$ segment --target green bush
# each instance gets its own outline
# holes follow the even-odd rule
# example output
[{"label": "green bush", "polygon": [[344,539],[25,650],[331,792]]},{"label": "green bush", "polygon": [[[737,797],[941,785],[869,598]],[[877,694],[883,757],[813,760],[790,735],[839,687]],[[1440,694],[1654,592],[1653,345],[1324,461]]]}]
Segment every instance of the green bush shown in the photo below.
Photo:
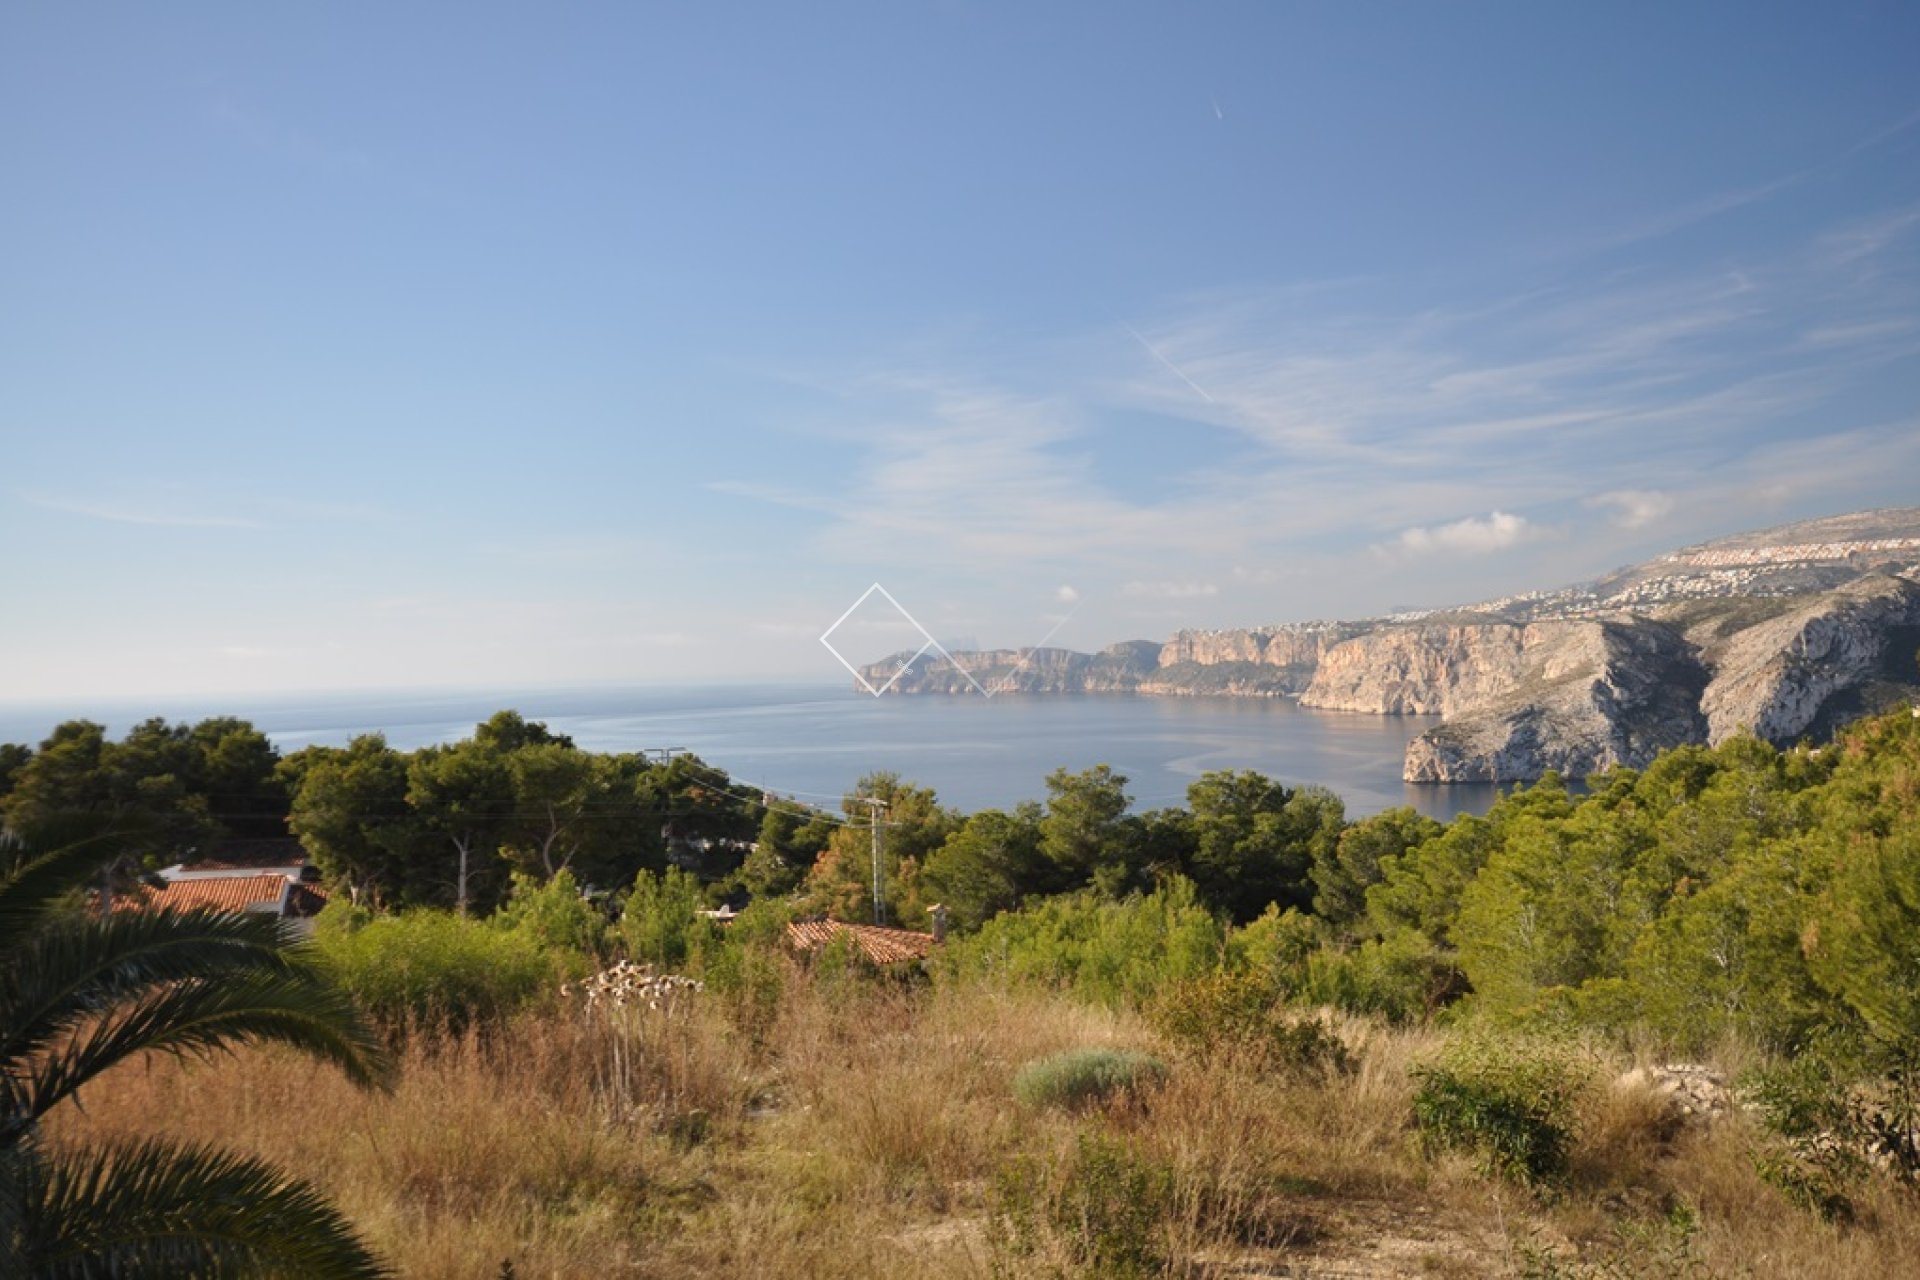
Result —
[{"label": "green bush", "polygon": [[316,929],[313,946],[322,963],[373,1018],[392,1028],[413,1024],[437,1024],[458,1031],[476,1021],[500,1017],[525,1006],[557,984],[556,958],[526,933],[502,929],[444,911],[421,909],[396,917],[370,919],[355,928],[344,914]]},{"label": "green bush", "polygon": [[1326,948],[1310,954],[1287,993],[1300,1002],[1331,1006],[1352,1014],[1381,1016],[1395,1025],[1425,1023],[1468,990],[1463,974],[1444,951],[1410,931],[1402,930],[1351,949]]},{"label": "green bush", "polygon": [[1205,1056],[1226,1051],[1251,1057],[1267,1069],[1294,1074],[1325,1075],[1350,1072],[1355,1064],[1342,1039],[1316,1017],[1291,1016],[1277,997],[1270,979],[1261,973],[1218,972],[1169,984],[1146,1008],[1149,1022],[1174,1042]]},{"label": "green bush", "polygon": [[1047,899],[1021,911],[1000,914],[970,936],[950,942],[937,953],[938,970],[948,978],[1006,981],[1068,990],[1084,998],[1107,1005],[1146,1002],[1166,982],[1205,973],[1222,965],[1226,929],[1197,899],[1190,881],[1174,876],[1152,894],[1134,896],[1115,902],[1087,892]]},{"label": "green bush", "polygon": [[1028,1063],[1016,1076],[1013,1087],[1016,1100],[1031,1108],[1054,1106],[1072,1109],[1101,1104],[1123,1097],[1137,1097],[1164,1082],[1167,1067],[1157,1058],[1138,1052],[1091,1048],[1071,1051]]},{"label": "green bush", "polygon": [[702,914],[705,905],[698,879],[687,871],[671,866],[660,876],[642,869],[626,899],[618,930],[629,959],[676,971],[686,969],[692,960],[717,943],[720,931],[713,921]]},{"label": "green bush", "polygon": [[1021,1276],[1035,1274],[1035,1257],[1045,1256],[1066,1264],[1072,1274],[1136,1280],[1164,1274],[1171,1260],[1165,1226],[1176,1210],[1175,1178],[1171,1168],[1140,1153],[1122,1139],[1083,1131],[1070,1158],[1046,1164],[1021,1159],[1005,1167],[996,1180],[990,1232],[998,1275]]},{"label": "green bush", "polygon": [[607,922],[602,911],[583,897],[571,872],[563,869],[543,884],[522,872],[513,872],[509,899],[490,919],[497,928],[523,933],[547,950],[575,955],[596,964],[604,960]]},{"label": "green bush", "polygon": [[1567,1173],[1576,1102],[1590,1079],[1590,1069],[1569,1047],[1555,1042],[1511,1037],[1496,1039],[1472,1035],[1452,1042],[1437,1061],[1415,1069],[1414,1119],[1428,1147],[1472,1151],[1486,1172],[1534,1185],[1555,1181]]},{"label": "green bush", "polygon": [[733,1023],[756,1044],[763,1044],[776,1021],[786,986],[790,963],[785,941],[789,910],[777,900],[757,900],[742,911],[703,954],[699,971],[709,990],[725,1007]]}]

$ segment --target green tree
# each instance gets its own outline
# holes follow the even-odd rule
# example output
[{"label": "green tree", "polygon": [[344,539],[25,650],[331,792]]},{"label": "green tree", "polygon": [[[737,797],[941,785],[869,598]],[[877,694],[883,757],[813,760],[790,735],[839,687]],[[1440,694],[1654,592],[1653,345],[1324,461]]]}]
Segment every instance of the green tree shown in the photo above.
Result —
[{"label": "green tree", "polygon": [[[501,834],[502,850],[519,871],[549,879],[572,866],[576,858],[592,848],[618,815],[614,808],[621,795],[617,775],[602,759],[563,742],[534,742],[503,752],[512,798],[513,815]],[[630,820],[639,821],[638,802],[629,789],[625,794]]]},{"label": "green tree", "polygon": [[102,724],[79,720],[60,723],[16,774],[3,812],[8,828],[31,840],[43,839],[42,832],[56,832],[76,813],[112,814],[130,809],[127,797],[108,768],[109,745]]},{"label": "green tree", "polygon": [[0,814],[4,813],[5,803],[14,786],[15,780],[32,758],[33,749],[25,744],[0,743]]},{"label": "green tree", "polygon": [[544,723],[527,721],[519,712],[510,709],[497,712],[487,720],[478,724],[471,740],[481,746],[503,753],[511,753],[526,747],[552,745],[570,749],[575,746],[571,738],[551,732]]},{"label": "green tree", "polygon": [[407,800],[427,828],[451,851],[449,874],[438,879],[451,890],[452,903],[459,914],[468,914],[478,894],[491,889],[496,856],[514,803],[511,777],[500,752],[475,739],[449,746],[430,747],[415,753],[409,765]]},{"label": "green tree", "polygon": [[[1241,924],[1256,918],[1271,902],[1284,908],[1306,906],[1315,838],[1322,835],[1320,811],[1308,812],[1312,799],[1288,811],[1296,795],[1285,786],[1256,772],[1230,770],[1205,773],[1187,789],[1194,840],[1188,870],[1203,900]],[[1337,797],[1329,810],[1333,829],[1322,841],[1330,846],[1340,824],[1341,812]]]},{"label": "green tree", "polygon": [[767,804],[754,846],[739,872],[739,884],[756,899],[785,896],[792,893],[802,882],[829,844],[836,825],[819,814],[804,810],[796,802],[774,799]]},{"label": "green tree", "polygon": [[762,818],[758,799],[735,785],[727,773],[691,755],[681,755],[640,772],[633,782],[643,810],[661,834],[660,854],[696,864],[707,879],[720,879],[738,868]]},{"label": "green tree", "polygon": [[1694,1052],[1730,1031],[1782,1051],[1790,1050],[1830,1009],[1811,979],[1802,943],[1811,905],[1803,886],[1797,853],[1788,842],[1778,841],[1749,850],[1723,876],[1699,888],[1688,886],[1668,900],[1660,916],[1638,935],[1626,965],[1627,1017],[1608,1007],[1609,990],[1596,990],[1592,1021],[1636,1022],[1654,1030],[1671,1043]]},{"label": "green tree", "polygon": [[1411,850],[1441,834],[1442,825],[1407,806],[1379,813],[1345,828],[1336,841],[1320,846],[1312,870],[1315,914],[1343,928],[1355,924],[1366,914],[1366,891],[1383,879],[1382,867],[1389,859],[1400,860]]},{"label": "green tree", "polygon": [[278,757],[270,742],[249,724],[232,718],[211,719],[194,726],[153,718],[135,725],[119,743],[107,741],[103,727],[87,720],[60,724],[37,752],[18,762],[4,801],[8,826],[31,835],[43,821],[58,826],[69,815],[82,812],[119,816],[145,833],[148,844],[139,851],[156,863],[188,858],[208,841],[223,836],[271,836],[284,834],[288,795],[276,773]]},{"label": "green tree", "polygon": [[1920,828],[1908,825],[1889,833],[1856,840],[1846,853],[1814,913],[1808,951],[1813,974],[1822,987],[1840,1000],[1882,1041],[1920,1045]]},{"label": "green tree", "polygon": [[873,809],[868,800],[880,803],[883,908],[887,920],[909,927],[919,927],[926,905],[919,869],[958,826],[958,815],[940,805],[933,790],[903,781],[897,774],[881,771],[864,776],[841,803],[847,821],[836,828],[805,881],[805,910],[845,920],[868,920],[872,914]]},{"label": "green tree", "polygon": [[162,1276],[258,1273],[367,1278],[384,1272],[341,1216],[312,1186],[257,1160],[224,1153],[208,1145],[126,1140],[83,1149],[52,1148],[39,1136],[42,1118],[118,1063],[153,1051],[200,1058],[244,1044],[275,1042],[292,1046],[338,1067],[363,1086],[384,1083],[391,1068],[370,1029],[301,951],[284,949],[272,917],[209,911],[117,914],[103,918],[75,914],[63,904],[125,842],[97,839],[50,848],[14,844],[0,849],[0,1274],[23,1277]]},{"label": "green tree", "polygon": [[1388,937],[1398,930],[1410,930],[1435,943],[1447,944],[1461,894],[1499,844],[1499,831],[1490,820],[1464,814],[1449,824],[1441,834],[1398,855],[1382,857],[1379,882],[1366,889],[1368,920],[1376,936]]},{"label": "green tree", "polygon": [[1017,907],[1039,880],[1043,867],[1040,845],[1040,813],[1036,805],[1024,805],[1011,814],[998,810],[982,810],[970,816],[927,860],[924,873],[929,892],[949,909],[954,926],[961,931],[972,931],[997,914]]},{"label": "green tree", "polygon": [[279,754],[268,738],[250,723],[230,716],[201,720],[187,732],[192,750],[190,788],[206,798],[206,813],[228,834],[239,837],[273,837],[286,835],[290,798],[285,782],[278,773]]},{"label": "green tree", "polygon": [[346,748],[310,747],[283,760],[279,770],[292,792],[289,826],[329,882],[346,891],[353,900],[378,907],[398,907],[427,899],[415,897],[415,876],[424,856],[426,830],[408,801],[408,758],[388,746],[382,734],[356,736]]},{"label": "green tree", "polygon": [[718,937],[715,924],[701,913],[704,905],[698,880],[685,870],[671,866],[662,874],[640,871],[625,902],[618,930],[630,958],[672,969],[683,969]]},{"label": "green tree", "polygon": [[1545,988],[1573,986],[1610,973],[1605,944],[1610,915],[1626,868],[1606,856],[1606,845],[1576,839],[1569,823],[1531,817],[1512,824],[1487,862],[1462,893],[1459,913],[1450,929],[1461,963],[1481,1001],[1507,1011],[1529,1005]]},{"label": "green tree", "polygon": [[1088,885],[1113,898],[1140,886],[1144,848],[1136,824],[1126,819],[1131,800],[1125,789],[1128,780],[1104,763],[1078,773],[1056,768],[1046,779],[1048,794],[1046,813],[1040,823],[1041,851],[1055,869],[1058,889]]},{"label": "green tree", "polygon": [[603,911],[583,897],[578,883],[568,870],[562,869],[549,880],[539,881],[521,872],[512,872],[509,896],[488,922],[497,928],[526,935],[547,951],[572,959],[591,958],[597,961],[604,958],[608,922]]}]

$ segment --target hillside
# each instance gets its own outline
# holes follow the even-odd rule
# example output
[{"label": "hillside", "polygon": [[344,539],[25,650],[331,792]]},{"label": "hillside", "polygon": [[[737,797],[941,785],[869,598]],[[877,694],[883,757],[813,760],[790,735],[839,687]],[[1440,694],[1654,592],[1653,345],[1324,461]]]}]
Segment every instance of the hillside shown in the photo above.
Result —
[{"label": "hillside", "polygon": [[[1684,548],[1590,582],[1442,609],[1354,621],[1179,632],[1165,642],[1132,641],[1089,655],[1061,649],[967,653],[917,664],[893,683],[899,693],[964,693],[976,682],[993,693],[1130,693],[1160,696],[1297,696],[1306,707],[1373,714],[1440,714],[1447,720],[1409,745],[1404,777],[1425,782],[1529,780],[1550,769],[1580,777],[1615,764],[1643,765],[1662,747],[1722,740],[1745,727],[1776,743],[1826,734],[1853,717],[1881,707],[1920,684],[1913,660],[1920,631],[1920,507],[1856,513],[1741,534]],[[866,668],[868,678],[882,684],[909,656],[902,653]]]}]

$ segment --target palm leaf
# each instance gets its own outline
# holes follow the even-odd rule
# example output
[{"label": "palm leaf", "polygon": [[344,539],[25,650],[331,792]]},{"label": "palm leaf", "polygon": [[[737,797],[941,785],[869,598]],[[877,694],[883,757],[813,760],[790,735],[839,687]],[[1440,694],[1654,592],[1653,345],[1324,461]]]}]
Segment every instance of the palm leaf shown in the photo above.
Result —
[{"label": "palm leaf", "polygon": [[343,994],[311,973],[266,971],[214,980],[194,978],[142,993],[113,1008],[59,1047],[25,1063],[7,1064],[10,1111],[20,1124],[29,1125],[94,1077],[129,1057],[149,1050],[201,1057],[239,1045],[272,1042],[291,1045],[338,1067],[358,1085],[380,1087],[388,1081],[392,1060]]},{"label": "palm leaf", "polygon": [[318,1189],[259,1160],[202,1146],[147,1140],[67,1155],[43,1154],[29,1169],[25,1187],[28,1228],[23,1237],[24,1275],[31,1280],[93,1280],[105,1277],[177,1277],[282,1276],[313,1280],[363,1280],[388,1274]]},{"label": "palm leaf", "polygon": [[9,836],[7,856],[0,859],[6,870],[0,874],[0,955],[10,952],[62,897],[83,886],[89,877],[106,864],[132,851],[143,837],[134,832],[119,831],[96,833],[40,851],[46,846],[26,845]]},{"label": "palm leaf", "polygon": [[299,954],[281,947],[281,922],[271,916],[200,909],[186,912],[124,912],[104,920],[74,919],[52,921],[16,945],[0,975],[0,1064],[32,1052],[123,997],[153,986],[194,978],[214,978],[261,971],[291,973],[305,968]]},{"label": "palm leaf", "polygon": [[333,1063],[360,1085],[385,1084],[392,1061],[349,1001],[299,948],[285,948],[280,922],[270,917],[212,911],[123,913],[109,919],[73,918],[57,911],[58,902],[138,838],[123,834],[94,836],[47,851],[0,837],[0,1275],[11,1277],[229,1276],[355,1277],[385,1274],[318,1191],[253,1159],[157,1142],[123,1143],[92,1152],[51,1155],[36,1134],[42,1115],[115,1064],[148,1050],[200,1057],[243,1044],[278,1041]]}]

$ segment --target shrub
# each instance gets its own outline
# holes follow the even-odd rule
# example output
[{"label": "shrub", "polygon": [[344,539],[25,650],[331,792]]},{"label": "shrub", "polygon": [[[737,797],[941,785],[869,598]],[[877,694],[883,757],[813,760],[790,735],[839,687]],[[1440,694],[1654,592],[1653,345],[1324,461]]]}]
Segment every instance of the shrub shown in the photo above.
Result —
[{"label": "shrub", "polygon": [[718,927],[702,913],[704,905],[699,882],[691,873],[672,866],[659,876],[642,869],[628,895],[619,924],[619,933],[630,959],[676,970],[685,969],[691,960],[717,942]]},{"label": "shrub", "polygon": [[1550,1041],[1472,1036],[1454,1041],[1434,1062],[1415,1069],[1414,1119],[1429,1147],[1472,1151],[1484,1171],[1533,1185],[1555,1181],[1567,1173],[1575,1104],[1591,1077],[1588,1068],[1568,1047]]},{"label": "shrub", "polygon": [[711,992],[723,1002],[733,1023],[756,1044],[763,1044],[775,1024],[786,988],[789,965],[784,936],[790,912],[777,900],[756,900],[740,913],[702,957],[701,975]]},{"label": "shrub", "polygon": [[313,945],[322,962],[372,1017],[393,1029],[411,1023],[443,1023],[453,1030],[519,1010],[556,983],[555,958],[525,933],[501,930],[479,921],[436,910],[422,909],[396,917],[374,919],[357,928],[340,926],[317,929]]},{"label": "shrub", "polygon": [[1774,1141],[1755,1158],[1758,1173],[1797,1204],[1834,1222],[1853,1217],[1852,1189],[1877,1165],[1910,1188],[1920,1181],[1920,1045],[1852,1042],[1844,1036],[1818,1038],[1793,1059],[1751,1072],[1742,1082]]},{"label": "shrub", "polygon": [[1067,989],[1084,998],[1107,1005],[1145,1002],[1166,982],[1208,972],[1220,966],[1226,942],[1224,927],[1196,898],[1192,883],[1175,876],[1154,892],[1114,902],[1087,892],[1047,899],[1029,908],[996,916],[972,936],[950,942],[939,954],[940,970],[950,978],[990,978]]},{"label": "shrub", "polygon": [[513,872],[509,900],[491,918],[495,927],[524,933],[545,949],[577,955],[597,963],[605,958],[606,919],[600,910],[583,897],[571,872],[563,869],[544,884],[520,871]]},{"label": "shrub", "polygon": [[1163,1274],[1170,1261],[1166,1224],[1175,1211],[1175,1181],[1172,1169],[1145,1156],[1123,1140],[1096,1133],[1080,1133],[1071,1157],[1047,1165],[1025,1160],[1009,1164],[996,1179],[991,1237],[997,1256],[996,1274],[1021,1276],[1034,1274],[1033,1258],[1048,1255],[1064,1264],[1069,1273],[1133,1280]]},{"label": "shrub", "polygon": [[1013,1087],[1016,1099],[1028,1107],[1056,1106],[1072,1109],[1101,1104],[1123,1097],[1134,1098],[1165,1081],[1166,1065],[1150,1055],[1135,1052],[1090,1048],[1066,1052],[1030,1062],[1016,1076]]},{"label": "shrub", "polygon": [[1325,1075],[1350,1072],[1355,1064],[1343,1041],[1318,1018],[1290,1016],[1275,994],[1270,979],[1259,973],[1218,972],[1169,984],[1146,1008],[1149,1022],[1170,1039],[1205,1056],[1224,1051],[1252,1057],[1260,1067],[1289,1073]]},{"label": "shrub", "polygon": [[1327,948],[1311,953],[1287,992],[1294,998],[1308,1003],[1327,1005],[1355,1014],[1380,1016],[1396,1025],[1426,1022],[1468,990],[1464,976],[1446,953],[1411,931],[1402,930],[1352,949]]}]

